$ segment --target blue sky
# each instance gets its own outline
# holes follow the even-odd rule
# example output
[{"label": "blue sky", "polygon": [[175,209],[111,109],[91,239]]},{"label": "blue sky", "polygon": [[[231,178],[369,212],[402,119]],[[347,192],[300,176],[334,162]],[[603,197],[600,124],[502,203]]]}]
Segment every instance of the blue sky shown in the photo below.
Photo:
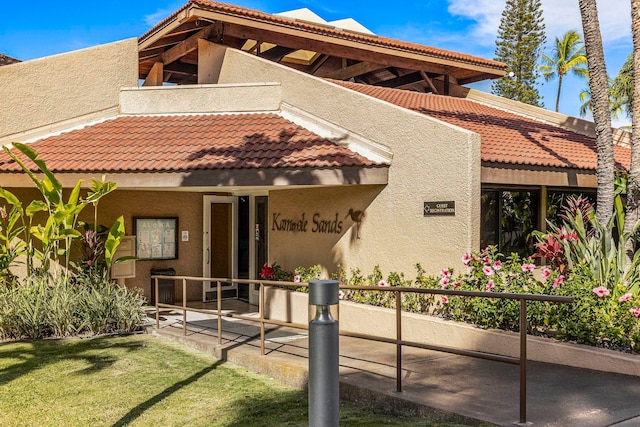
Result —
[{"label": "blue sky", "polygon": [[[493,59],[496,33],[505,1],[493,0],[428,0],[405,2],[397,8],[392,3],[373,0],[228,0],[227,2],[271,13],[281,12],[306,7],[328,21],[352,17],[375,33],[381,35]],[[111,0],[104,2],[50,1],[32,0],[26,3],[14,1],[4,2],[0,19],[0,52],[25,60],[51,55],[140,35],[184,4],[187,0]],[[598,0],[599,11],[608,73],[614,77],[632,48],[630,24],[630,0]],[[548,45],[569,29],[581,29],[578,0],[542,0]],[[563,84],[563,92],[560,103],[560,111],[577,117],[580,104],[578,93],[587,86],[586,82],[571,76]],[[539,86],[547,108],[554,109],[557,81],[551,81]],[[477,89],[490,91],[490,82],[475,85]],[[627,124],[625,119],[617,125]],[[545,52],[551,54],[550,47]]]}]

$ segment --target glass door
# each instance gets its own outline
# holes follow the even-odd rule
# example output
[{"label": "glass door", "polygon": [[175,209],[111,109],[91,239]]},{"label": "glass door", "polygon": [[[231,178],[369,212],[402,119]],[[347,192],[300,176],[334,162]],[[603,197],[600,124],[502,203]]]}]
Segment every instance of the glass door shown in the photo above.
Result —
[{"label": "glass door", "polygon": [[[238,271],[236,252],[238,235],[237,222],[237,199],[234,197],[204,196],[203,229],[203,276],[209,278],[219,278],[224,279],[237,277]],[[209,301],[216,298],[217,284],[209,281],[203,281],[203,301]],[[237,297],[237,284],[226,284],[222,286],[223,298]]]}]

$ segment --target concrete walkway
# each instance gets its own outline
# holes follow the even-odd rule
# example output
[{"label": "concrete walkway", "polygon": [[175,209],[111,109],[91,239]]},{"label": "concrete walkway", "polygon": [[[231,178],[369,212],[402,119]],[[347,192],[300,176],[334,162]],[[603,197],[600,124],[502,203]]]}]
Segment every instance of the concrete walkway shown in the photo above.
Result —
[{"label": "concrete walkway", "polygon": [[[395,346],[346,337],[340,337],[340,388],[342,399],[372,401],[399,415],[427,415],[437,421],[454,421],[475,425],[485,422],[503,426],[517,425],[519,418],[519,366],[418,349],[403,348],[403,392],[396,392]],[[527,420],[529,425],[538,426],[625,427],[640,426],[640,378],[622,375],[529,361],[527,365]],[[160,330],[151,329],[156,333],[176,340],[297,387],[305,387],[307,380],[307,360],[308,352],[306,331],[287,328],[271,328],[267,334],[266,355],[260,356],[259,325],[230,318],[223,319],[223,346],[217,346],[217,320],[212,316],[190,312],[187,319],[187,335],[183,336],[182,312],[162,312]],[[245,310],[241,303],[225,301],[225,308],[230,307],[229,311]]]}]

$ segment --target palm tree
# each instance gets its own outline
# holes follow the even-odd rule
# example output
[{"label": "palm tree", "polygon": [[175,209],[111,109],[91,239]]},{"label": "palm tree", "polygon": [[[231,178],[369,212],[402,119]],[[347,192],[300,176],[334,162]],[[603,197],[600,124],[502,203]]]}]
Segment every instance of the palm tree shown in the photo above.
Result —
[{"label": "palm tree", "polygon": [[557,113],[559,109],[559,102],[563,79],[566,73],[570,72],[579,77],[588,78],[587,59],[584,44],[579,34],[574,30],[570,30],[560,39],[555,37],[555,46],[552,51],[552,58],[543,53],[542,58],[543,65],[540,68],[543,76],[547,82],[556,77],[558,78],[558,86],[555,110]]},{"label": "palm tree", "polygon": [[[632,60],[628,60],[624,63],[631,62],[632,66],[631,73],[633,74],[632,81],[632,85],[633,89],[627,93],[632,95],[628,99],[630,106],[632,122],[631,149],[631,159],[627,189],[627,205],[624,231],[630,232],[640,218],[640,102],[632,102],[640,99],[640,0],[631,0],[631,15],[633,47]],[[634,256],[636,240],[635,238],[626,242],[626,249],[627,261],[632,260]],[[626,110],[629,111],[629,105]]]},{"label": "palm tree", "polygon": [[595,125],[597,152],[597,201],[596,216],[599,223],[605,227],[613,213],[614,189],[614,171],[613,138],[609,105],[609,98],[606,69],[597,9],[596,0],[579,0],[579,6],[583,25],[585,52],[588,60],[589,84],[593,109],[593,117]]},{"label": "palm tree", "polygon": [[620,109],[624,108],[627,112],[627,116],[632,117],[632,106],[634,85],[633,83],[634,79],[633,66],[633,52],[627,57],[618,74],[612,83],[611,92],[612,97],[618,105]]},{"label": "palm tree", "polygon": [[[618,99],[614,96],[612,91],[614,80],[608,77],[608,79],[610,98],[609,102],[611,114],[612,119],[617,120],[620,116],[624,109],[624,104]],[[581,104],[579,111],[580,116],[583,117],[589,112],[592,112],[591,92],[588,86],[580,92],[579,97]]]}]

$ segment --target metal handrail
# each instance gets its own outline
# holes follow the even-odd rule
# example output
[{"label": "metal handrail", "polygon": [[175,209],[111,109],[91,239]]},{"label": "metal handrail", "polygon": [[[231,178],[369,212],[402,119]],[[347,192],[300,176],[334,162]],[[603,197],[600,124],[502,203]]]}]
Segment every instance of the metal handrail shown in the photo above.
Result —
[{"label": "metal handrail", "polygon": [[[380,342],[396,344],[396,391],[402,392],[402,347],[406,346],[512,364],[520,366],[520,424],[526,424],[526,390],[527,378],[526,374],[527,356],[527,301],[539,301],[559,303],[574,303],[573,297],[561,296],[490,292],[404,287],[356,286],[340,286],[340,290],[355,290],[394,293],[395,298],[396,330],[396,338],[386,338],[373,335],[341,331],[339,335]],[[519,357],[507,356],[485,352],[426,344],[402,339],[402,293],[491,298],[515,300],[520,300],[519,333],[520,348]],[[169,308],[183,310],[183,334],[186,335],[187,311],[198,312],[217,315],[218,325],[218,344],[222,345],[222,317],[230,317],[260,323],[260,337],[261,355],[265,356],[265,324],[284,326],[307,330],[307,325],[264,318],[265,287],[308,288],[308,283],[300,283],[264,280],[209,278],[186,276],[170,276],[154,275],[150,277],[155,280],[156,329],[159,329],[159,308]],[[222,283],[259,284],[259,318],[230,313],[222,314]],[[217,286],[217,314],[209,310],[186,307],[186,291],[187,281],[200,282],[204,281],[215,282]],[[158,279],[166,279],[183,280],[183,305],[179,306],[158,302]]]}]

